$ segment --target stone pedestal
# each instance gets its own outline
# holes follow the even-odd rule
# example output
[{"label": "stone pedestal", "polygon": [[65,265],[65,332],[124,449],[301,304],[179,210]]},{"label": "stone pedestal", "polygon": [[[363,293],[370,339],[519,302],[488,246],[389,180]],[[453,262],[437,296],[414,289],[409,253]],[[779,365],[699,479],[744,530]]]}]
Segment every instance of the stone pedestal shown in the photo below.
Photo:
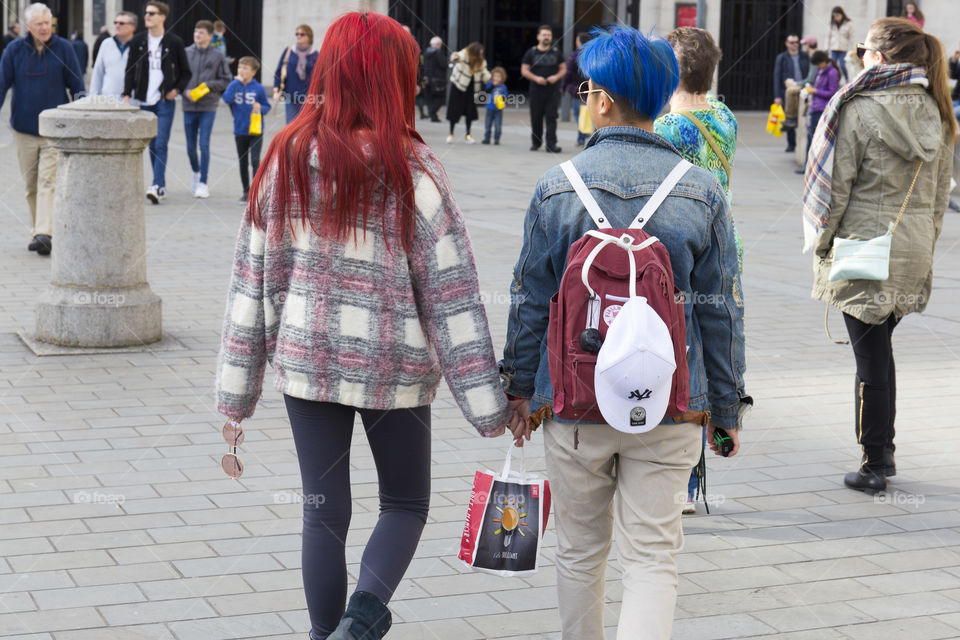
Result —
[{"label": "stone pedestal", "polygon": [[36,308],[36,340],[66,347],[130,347],[158,342],[162,336],[160,298],[152,292],[147,281],[142,152],[157,132],[156,116],[112,99],[90,97],[40,113],[39,134],[50,139],[58,154],[54,212],[51,281]]}]

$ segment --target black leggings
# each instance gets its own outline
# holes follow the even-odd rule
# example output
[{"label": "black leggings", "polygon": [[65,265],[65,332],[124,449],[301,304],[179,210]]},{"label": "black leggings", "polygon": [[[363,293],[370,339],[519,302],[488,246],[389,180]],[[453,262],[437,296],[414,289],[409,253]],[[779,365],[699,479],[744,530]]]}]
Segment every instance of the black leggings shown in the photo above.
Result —
[{"label": "black leggings", "polygon": [[236,146],[239,159],[239,164],[242,187],[244,193],[249,192],[250,176],[248,173],[248,155],[249,160],[252,165],[252,175],[255,175],[259,167],[261,154],[262,142],[262,135],[255,136],[245,135],[239,135],[235,137]]},{"label": "black leggings", "polygon": [[856,360],[855,393],[855,429],[858,443],[862,445],[868,466],[882,465],[883,448],[894,449],[896,402],[896,386],[895,365],[892,350],[892,334],[899,321],[892,315],[879,325],[867,324],[845,313],[844,318]]},{"label": "black leggings", "polygon": [[371,593],[384,603],[388,603],[413,557],[427,517],[430,495],[431,416],[429,406],[383,411],[362,409],[331,403],[315,402],[284,396],[297,450],[303,486],[303,525],[302,570],[305,594],[312,626],[311,638],[323,640],[336,628],[345,609],[347,585],[345,543],[352,512],[349,456],[355,413],[359,411],[378,472],[380,516],[363,553],[356,590]]}]

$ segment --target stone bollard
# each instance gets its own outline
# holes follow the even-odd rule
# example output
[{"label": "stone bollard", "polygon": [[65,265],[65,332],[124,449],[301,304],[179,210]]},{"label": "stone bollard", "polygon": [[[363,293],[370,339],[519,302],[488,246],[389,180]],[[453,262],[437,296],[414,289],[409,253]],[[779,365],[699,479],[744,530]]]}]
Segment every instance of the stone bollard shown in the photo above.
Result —
[{"label": "stone bollard", "polygon": [[152,292],[147,281],[142,151],[157,132],[156,116],[111,98],[89,97],[40,113],[39,134],[50,139],[58,154],[54,209],[51,281],[36,308],[36,340],[66,347],[131,347],[158,342],[162,338],[161,299]]}]

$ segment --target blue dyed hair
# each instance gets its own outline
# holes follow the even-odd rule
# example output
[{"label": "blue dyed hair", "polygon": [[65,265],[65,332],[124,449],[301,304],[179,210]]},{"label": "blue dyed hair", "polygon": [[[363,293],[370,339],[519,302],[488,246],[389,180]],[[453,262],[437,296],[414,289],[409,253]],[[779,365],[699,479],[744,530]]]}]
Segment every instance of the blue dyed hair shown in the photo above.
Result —
[{"label": "blue dyed hair", "polygon": [[665,39],[657,37],[648,37],[632,27],[617,25],[607,29],[596,28],[591,32],[592,38],[583,45],[577,58],[580,73],[613,94],[615,101],[623,100],[642,117],[653,120],[660,113],[678,87],[679,79],[679,69],[673,49]]}]

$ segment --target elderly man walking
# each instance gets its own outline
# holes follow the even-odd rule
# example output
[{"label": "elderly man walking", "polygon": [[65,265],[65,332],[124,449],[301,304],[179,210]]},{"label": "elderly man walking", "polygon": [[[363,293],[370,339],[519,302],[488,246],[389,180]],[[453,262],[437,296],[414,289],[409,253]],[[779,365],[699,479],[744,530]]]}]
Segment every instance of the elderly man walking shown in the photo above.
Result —
[{"label": "elderly man walking", "polygon": [[82,72],[72,46],[69,42],[52,33],[52,15],[50,9],[42,3],[33,3],[24,10],[24,22],[29,34],[11,42],[0,60],[0,109],[3,103],[8,89],[14,88],[10,120],[31,215],[32,239],[27,249],[48,256],[52,250],[54,189],[56,177],[56,152],[38,131],[40,113],[83,96],[85,89]]}]

